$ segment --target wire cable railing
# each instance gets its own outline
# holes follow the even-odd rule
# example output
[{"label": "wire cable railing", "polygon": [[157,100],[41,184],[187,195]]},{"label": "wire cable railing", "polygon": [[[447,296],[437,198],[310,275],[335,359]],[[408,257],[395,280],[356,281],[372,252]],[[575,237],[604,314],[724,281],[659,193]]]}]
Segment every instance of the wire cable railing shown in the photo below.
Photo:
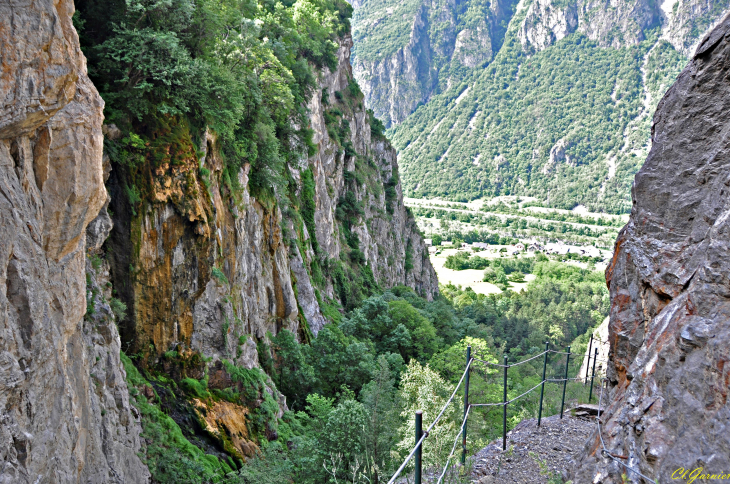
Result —
[{"label": "wire cable railing", "polygon": [[450,462],[454,455],[455,450],[458,442],[459,436],[463,434],[471,407],[472,405],[468,406],[461,426],[458,433],[456,435],[451,451],[441,474],[438,479],[437,484],[441,483],[447,471]]},{"label": "wire cable railing", "polygon": [[[568,378],[570,363],[570,356],[575,356],[568,347],[567,353],[549,349],[547,342],[545,351],[513,364],[507,364],[507,354],[504,355],[504,364],[497,364],[485,359],[471,356],[471,346],[467,347],[466,367],[460,379],[446,403],[426,431],[421,433],[421,411],[416,412],[416,441],[414,447],[388,482],[388,484],[394,484],[413,457],[417,455],[416,462],[415,484],[421,484],[421,453],[425,441],[453,401],[458,391],[464,382],[464,417],[445,465],[436,484],[441,484],[456,450],[459,435],[463,436],[462,465],[465,463],[467,438],[466,433],[468,418],[472,407],[503,407],[503,450],[506,450],[507,418],[507,406],[541,387],[537,425],[540,426],[542,414],[544,391],[544,383],[563,383],[560,417],[562,420],[565,403],[566,388],[568,381],[575,381],[588,380],[588,373],[585,377]],[[474,361],[490,366],[504,369],[503,402],[477,403],[469,403],[469,374]],[[534,360],[544,355],[542,379],[530,389],[511,399],[507,399],[507,372],[509,368],[516,367]],[[549,353],[566,355],[565,374],[564,378],[546,378],[547,361]],[[591,402],[598,350],[596,347],[589,396]]]},{"label": "wire cable railing", "polygon": [[[598,433],[600,440],[602,449],[602,453],[621,465],[628,470],[647,480],[651,483],[659,482],[654,479],[643,474],[637,470],[626,464],[617,458],[612,454],[608,451],[602,438],[600,417],[601,413],[601,405],[603,394],[603,384],[601,384],[601,392],[599,397],[597,421]],[[602,379],[602,383],[607,379]]]},{"label": "wire cable railing", "polygon": [[[466,368],[450,397],[438,415],[416,443],[413,449],[389,481],[388,484],[393,484],[397,478],[405,468],[411,459],[422,445],[424,440],[428,437],[431,431],[441,418],[453,400],[458,390],[468,373],[473,359],[469,359],[466,365]],[[467,416],[468,414],[468,408],[467,410]]]},{"label": "wire cable railing", "polygon": [[540,357],[549,351],[555,352],[551,350],[546,350],[525,360],[519,362],[514,364],[506,365],[495,363],[482,359],[474,358],[474,360],[491,366],[503,368],[508,367],[515,367],[526,363]]}]

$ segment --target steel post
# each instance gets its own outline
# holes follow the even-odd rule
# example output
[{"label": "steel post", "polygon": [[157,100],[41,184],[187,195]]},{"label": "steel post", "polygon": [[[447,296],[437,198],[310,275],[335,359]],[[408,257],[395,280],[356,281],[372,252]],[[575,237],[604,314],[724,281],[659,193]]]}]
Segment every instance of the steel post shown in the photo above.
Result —
[{"label": "steel post", "polygon": [[538,428],[541,423],[541,419],[543,403],[544,389],[545,386],[546,368],[548,356],[549,342],[546,342],[545,347],[544,364],[543,369],[541,389],[540,398],[539,410],[538,419]]},{"label": "steel post", "polygon": [[[469,385],[470,369],[469,365],[471,360],[471,346],[467,346],[466,353],[466,364],[467,369],[465,377],[464,411],[464,419],[466,419],[469,406]],[[462,453],[461,462],[462,466],[465,465],[466,456],[467,448],[467,424],[465,420],[462,434],[463,432],[462,439],[463,439],[462,446]]]},{"label": "steel post", "polygon": [[570,347],[567,348],[566,357],[566,362],[564,382],[564,386],[562,395],[561,406],[560,418],[563,419],[564,404],[567,385],[568,374],[568,370],[570,354]]},{"label": "steel post", "polygon": [[503,393],[503,450],[506,450],[507,416],[507,373],[508,367],[507,363],[508,357],[505,353],[504,358],[504,370]]},{"label": "steel post", "polygon": [[589,398],[588,402],[590,403],[592,399],[592,393],[594,382],[595,373],[595,369],[597,358],[598,352],[598,348],[596,348],[595,351],[592,374],[591,379],[591,384],[589,392]]},{"label": "steel post", "polygon": [[[415,471],[414,476],[415,484],[422,484],[422,444],[417,449],[415,455]],[[419,409],[415,414],[415,436],[416,444],[417,446],[423,434],[422,429],[422,418],[423,412]]]}]

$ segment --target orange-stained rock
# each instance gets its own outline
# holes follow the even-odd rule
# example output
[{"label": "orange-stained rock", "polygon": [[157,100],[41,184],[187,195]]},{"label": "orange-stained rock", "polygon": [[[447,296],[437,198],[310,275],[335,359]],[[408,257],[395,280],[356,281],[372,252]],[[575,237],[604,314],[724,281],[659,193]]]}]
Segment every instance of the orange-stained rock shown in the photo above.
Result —
[{"label": "orange-stained rock", "polygon": [[207,403],[197,399],[192,400],[195,412],[205,431],[223,444],[226,451],[243,460],[255,456],[259,449],[257,445],[249,439],[249,433],[247,425],[247,416],[249,411],[246,407],[225,401],[219,401]]},{"label": "orange-stained rock", "polygon": [[[727,400],[730,372],[725,362],[730,358],[730,144],[728,117],[730,106],[730,15],[701,42],[693,59],[661,101],[654,117],[651,152],[635,179],[633,190],[634,205],[629,222],[619,235],[614,258],[607,272],[611,298],[609,337],[611,345],[608,371],[610,402],[602,416],[604,441],[610,453],[628,457],[621,461],[657,482],[673,482],[672,473],[679,468],[692,469],[703,468],[702,474],[726,474],[730,468],[730,406]],[[599,441],[592,439],[573,471],[574,482],[620,483],[625,473],[630,482],[647,482],[600,453]]]}]

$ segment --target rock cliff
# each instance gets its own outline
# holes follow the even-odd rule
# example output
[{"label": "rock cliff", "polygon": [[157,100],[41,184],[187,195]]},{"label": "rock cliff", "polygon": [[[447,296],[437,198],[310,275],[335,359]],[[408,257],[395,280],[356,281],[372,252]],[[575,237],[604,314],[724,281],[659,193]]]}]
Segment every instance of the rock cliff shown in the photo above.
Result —
[{"label": "rock cliff", "polygon": [[[115,225],[107,245],[115,289],[130,310],[121,332],[130,352],[147,352],[152,344],[156,356],[182,345],[213,359],[228,358],[245,367],[258,366],[255,342],[286,328],[306,340],[327,322],[320,305],[353,304],[357,288],[346,280],[353,264],[372,274],[373,283],[388,287],[405,283],[429,299],[438,292],[438,283],[416,223],[403,204],[395,152],[385,138],[372,139],[370,122],[352,77],[349,59],[351,40],[347,36],[341,40],[338,69],[321,73],[317,89],[309,103],[311,125],[317,150],[311,158],[289,168],[303,205],[312,204],[311,223],[302,222],[294,208],[255,198],[248,190],[249,165],[240,172],[241,193],[233,196],[220,177],[223,166],[214,135],[202,132],[200,145],[204,148],[200,161],[193,155],[183,163],[158,169],[148,181],[152,188],[152,199],[133,207],[124,192],[124,181],[112,171],[110,187]],[[200,166],[210,171],[209,179],[202,180]]]},{"label": "rock cliff", "polygon": [[715,0],[706,2],[671,0],[660,2],[645,0],[624,0],[610,3],[587,0],[564,1],[540,0],[517,2],[501,0],[485,4],[472,0],[409,2],[394,6],[378,0],[354,2],[355,12],[353,23],[355,43],[354,72],[366,96],[366,103],[388,126],[400,124],[420,105],[426,103],[435,95],[468,78],[468,73],[484,66],[494,59],[503,43],[507,24],[514,20],[519,22],[518,39],[527,54],[543,50],[572,33],[580,32],[603,47],[618,48],[637,44],[654,35],[658,27],[661,37],[688,58],[701,36],[730,6],[726,0]]},{"label": "rock cliff", "polygon": [[727,10],[729,2],[721,1],[704,2],[669,0],[661,3],[642,0],[617,2],[613,4],[580,0],[576,2],[554,2],[550,0],[536,0],[529,6],[518,35],[525,51],[542,50],[571,33],[578,31],[605,47],[617,48],[627,45],[634,45],[644,40],[650,35],[649,31],[659,27],[661,32],[661,38],[670,42],[677,51],[689,56],[703,32],[721,17],[722,12]]},{"label": "rock cliff", "polygon": [[[287,407],[272,381],[259,369],[258,344],[285,328],[304,341],[314,337],[334,313],[358,304],[364,292],[404,284],[432,299],[439,287],[420,233],[403,202],[395,152],[364,107],[362,94],[352,79],[349,36],[340,38],[337,69],[321,71],[309,104],[313,143],[309,158],[290,161],[286,171],[294,195],[268,197],[250,192],[248,178],[256,174],[245,164],[234,181],[223,175],[223,158],[215,133],[205,129],[200,133],[170,117],[165,123],[176,152],[133,181],[115,159],[114,147],[124,135],[115,125],[102,125],[104,104],[88,76],[73,22],[73,1],[15,0],[0,2],[0,99],[0,262],[0,456],[0,483],[149,482],[149,468],[164,473],[165,463],[157,459],[167,439],[181,439],[179,427],[201,449],[223,460],[209,459],[197,448],[189,455],[201,466],[220,466],[213,473],[225,473],[231,456],[241,462],[257,451],[256,437],[251,435],[250,413],[265,412],[273,422]],[[181,384],[184,378],[203,379],[211,392],[234,388],[247,396],[238,403],[216,402],[207,397],[184,402],[149,375],[164,375]],[[276,428],[265,427],[260,434],[275,440]],[[141,374],[122,353],[122,349],[135,360]],[[142,197],[133,182],[145,183]]]},{"label": "rock cliff", "polygon": [[102,100],[86,75],[86,65],[71,19],[75,8],[72,1],[13,0],[0,2],[0,169],[0,381],[0,483],[148,482],[149,474],[137,455],[140,448],[138,414],[131,408],[119,354],[120,340],[111,315],[84,318],[88,305],[85,288],[94,279],[87,272],[87,225],[96,217],[107,198],[103,183]]},{"label": "rock cliff", "polygon": [[[730,465],[730,407],[727,401],[729,375],[730,344],[727,265],[728,245],[728,172],[730,156],[727,115],[730,110],[730,88],[727,79],[730,69],[730,16],[700,43],[692,60],[661,101],[654,118],[651,153],[634,180],[632,217],[617,239],[615,256],[606,273],[611,297],[609,336],[611,346],[608,372],[610,404],[602,417],[602,437],[608,450],[619,461],[660,482],[670,482],[676,469],[702,469],[701,474],[726,473]],[[647,482],[602,453],[598,434],[594,434],[587,444],[585,454],[574,472],[576,482],[622,483],[621,474],[626,473],[630,482]]]},{"label": "rock cliff", "polygon": [[[464,73],[491,60],[502,44],[506,23],[513,12],[515,1],[500,0],[485,4],[466,0],[444,1],[435,0],[410,3],[395,10],[393,6],[376,0],[355,3],[353,29],[356,45],[353,66],[356,77],[364,92],[366,103],[387,126],[399,124],[420,105],[428,101],[434,93],[459,81]],[[390,34],[393,30],[397,31],[396,37]]]}]

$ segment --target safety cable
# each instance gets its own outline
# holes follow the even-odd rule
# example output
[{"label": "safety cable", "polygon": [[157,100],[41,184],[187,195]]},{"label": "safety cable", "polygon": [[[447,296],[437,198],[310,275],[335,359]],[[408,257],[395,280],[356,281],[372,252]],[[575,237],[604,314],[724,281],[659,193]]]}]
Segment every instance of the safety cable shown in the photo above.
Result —
[{"label": "safety cable", "polygon": [[464,428],[466,424],[470,409],[472,405],[469,405],[466,412],[461,426],[455,440],[450,453],[443,470],[436,484],[440,484],[448,468],[448,466],[452,458],[458,442],[459,436],[462,435]]},{"label": "safety cable", "polygon": [[601,393],[599,398],[597,422],[598,428],[598,432],[602,448],[602,453],[606,455],[616,462],[620,464],[627,469],[637,474],[645,479],[648,479],[650,483],[658,482],[652,478],[647,476],[625,464],[621,461],[614,457],[606,448],[602,437],[601,430],[600,417],[601,407],[603,392],[603,382],[607,380],[604,378],[601,383]]},{"label": "safety cable", "polygon": [[433,428],[443,415],[446,410],[451,403],[469,370],[472,362],[475,359],[471,358],[468,362],[465,370],[450,397],[436,418],[423,434],[413,449],[401,465],[393,476],[388,482],[388,484],[393,484],[397,478],[406,466],[417,450],[422,444],[425,439],[430,433]]}]

